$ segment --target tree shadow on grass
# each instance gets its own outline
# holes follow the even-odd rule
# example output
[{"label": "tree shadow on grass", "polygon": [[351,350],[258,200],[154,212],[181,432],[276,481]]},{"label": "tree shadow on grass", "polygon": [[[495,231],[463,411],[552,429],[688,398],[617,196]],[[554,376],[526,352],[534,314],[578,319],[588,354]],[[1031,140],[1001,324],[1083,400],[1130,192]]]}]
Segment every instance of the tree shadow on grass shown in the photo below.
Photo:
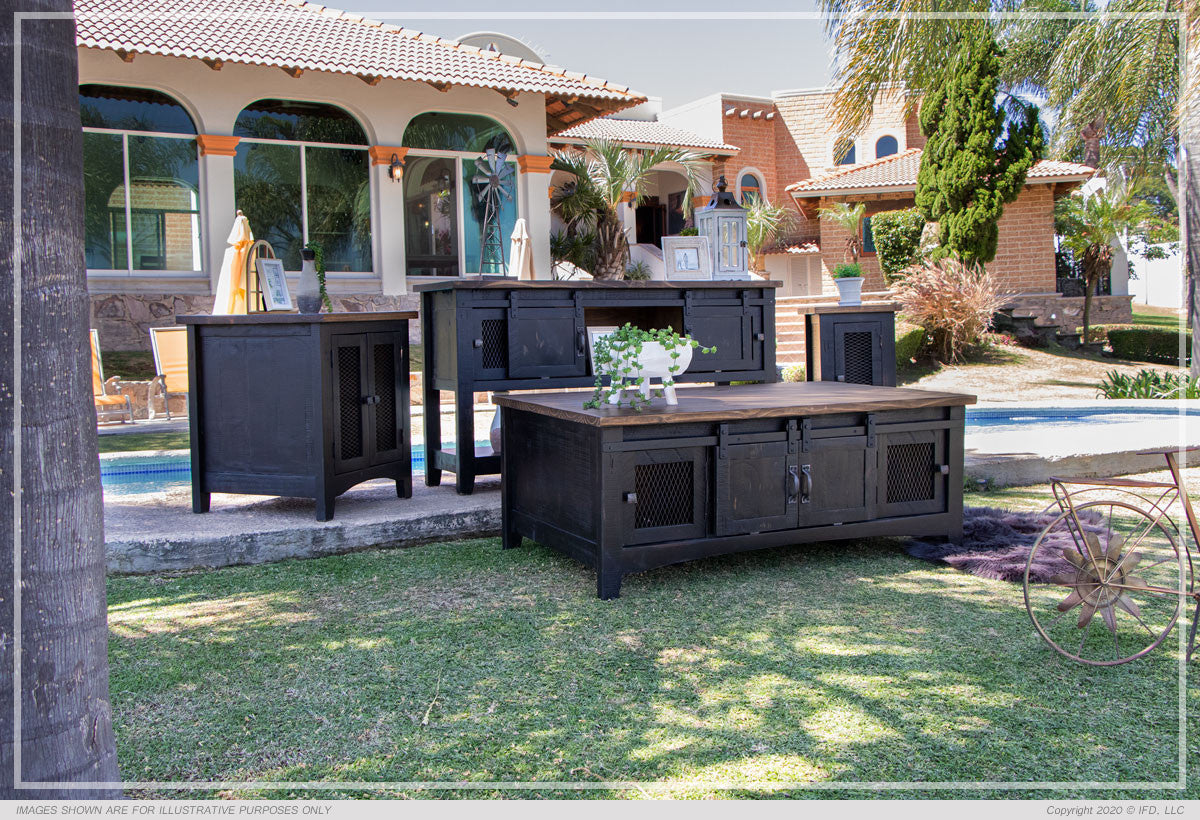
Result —
[{"label": "tree shadow on grass", "polygon": [[[126,778],[302,781],[672,781],[680,797],[719,793],[712,783],[825,781],[1165,780],[1174,778],[1172,661],[1166,651],[1129,667],[1099,671],[1067,663],[1039,644],[1019,605],[1019,588],[932,567],[900,553],[896,541],[882,540],[775,549],[713,558],[627,577],[620,600],[597,601],[592,571],[538,544],[501,552],[493,539],[182,576],[158,587],[159,617],[140,612],[136,637],[117,606],[112,640],[114,712]],[[113,600],[135,600],[146,579],[115,579]],[[416,796],[533,796],[524,791],[406,792]],[[254,617],[235,617],[251,601]]]}]

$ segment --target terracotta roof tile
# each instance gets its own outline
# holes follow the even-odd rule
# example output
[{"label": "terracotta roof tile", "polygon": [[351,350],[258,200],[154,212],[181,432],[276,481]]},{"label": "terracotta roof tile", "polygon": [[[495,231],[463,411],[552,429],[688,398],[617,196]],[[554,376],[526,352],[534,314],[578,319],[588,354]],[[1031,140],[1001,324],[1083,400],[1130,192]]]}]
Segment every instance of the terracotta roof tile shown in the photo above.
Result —
[{"label": "terracotta roof tile", "polygon": [[[922,156],[921,149],[914,148],[898,154],[867,163],[848,166],[789,185],[786,190],[799,197],[881,189],[893,189],[899,191],[915,189]],[[1076,180],[1089,178],[1096,170],[1086,165],[1052,160],[1041,160],[1032,167],[1026,178],[1046,181],[1067,179]]]},{"label": "terracotta roof tile", "polygon": [[623,119],[605,117],[572,127],[558,134],[552,141],[562,138],[573,140],[606,139],[626,144],[662,146],[696,149],[705,149],[716,152],[733,154],[739,151],[738,147],[698,135],[692,132],[672,127],[660,122]]},{"label": "terracotta roof tile", "polygon": [[451,41],[300,0],[74,0],[77,45],[84,47],[282,67],[527,92],[579,97],[604,114],[643,102],[645,98],[623,86],[579,74],[565,73],[495,52],[486,52]]}]

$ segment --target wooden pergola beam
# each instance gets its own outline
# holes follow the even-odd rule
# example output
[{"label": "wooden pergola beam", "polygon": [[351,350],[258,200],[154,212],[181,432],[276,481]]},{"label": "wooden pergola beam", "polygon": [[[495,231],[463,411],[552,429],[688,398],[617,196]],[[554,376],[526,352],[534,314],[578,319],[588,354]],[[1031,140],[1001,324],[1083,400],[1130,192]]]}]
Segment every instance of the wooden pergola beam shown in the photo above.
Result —
[{"label": "wooden pergola beam", "polygon": [[202,58],[202,62],[205,64],[211,69],[215,71],[220,71],[224,64],[223,60],[208,58]]},{"label": "wooden pergola beam", "polygon": [[361,80],[369,86],[375,86],[379,84],[382,78],[377,75],[358,75],[360,80]]},{"label": "wooden pergola beam", "polygon": [[126,63],[132,63],[136,55],[133,52],[122,49],[116,49],[115,52],[122,61]]},{"label": "wooden pergola beam", "polygon": [[280,68],[287,74],[294,79],[298,78],[302,75],[304,70],[297,67],[285,66]]},{"label": "wooden pergola beam", "polygon": [[425,82],[439,92],[444,93],[448,92],[452,86],[452,84],[448,82],[430,81]]}]

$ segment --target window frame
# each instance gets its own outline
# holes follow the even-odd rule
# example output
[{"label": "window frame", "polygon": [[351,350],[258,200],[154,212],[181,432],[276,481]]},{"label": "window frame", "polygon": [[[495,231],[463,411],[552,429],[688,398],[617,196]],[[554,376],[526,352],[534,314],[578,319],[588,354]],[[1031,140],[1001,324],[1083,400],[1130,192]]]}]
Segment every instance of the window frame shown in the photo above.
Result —
[{"label": "window frame", "polygon": [[[405,156],[406,163],[415,158],[438,158],[453,159],[455,163],[454,178],[458,203],[456,210],[457,242],[457,251],[460,271],[455,277],[408,274],[408,249],[406,240],[404,265],[406,278],[418,283],[455,280],[470,276],[480,276],[480,271],[468,271],[465,264],[467,260],[466,253],[465,215],[466,195],[463,163],[468,160],[472,161],[482,156],[484,152],[471,152],[442,149],[420,149],[410,148]],[[514,151],[505,160],[515,166],[513,195],[517,210],[517,219],[521,219],[523,211],[521,199],[520,181],[524,175],[516,159],[515,146]],[[404,218],[407,218],[407,200],[404,204]]]},{"label": "window frame", "polygon": [[[876,134],[872,143],[874,155],[874,160],[884,159],[902,153],[902,143],[899,135],[891,131],[883,131]],[[879,154],[879,142],[884,139],[889,137],[895,142],[896,146],[894,151],[881,157]]]},{"label": "window frame", "polygon": [[[207,278],[203,270],[203,249],[206,232],[202,204],[199,144],[198,134],[184,134],[176,132],[136,131],[124,129],[90,127],[82,127],[82,133],[93,133],[119,136],[121,140],[122,160],[122,182],[124,187],[125,251],[126,264],[125,268],[85,268],[87,278],[103,279],[160,278],[180,279],[185,278],[198,279]],[[145,270],[133,268],[133,260],[132,197],[129,162],[129,136],[189,140],[193,142],[196,152],[197,183],[196,198],[197,208],[195,214],[197,229],[196,240],[200,257],[200,268],[191,270]]]},{"label": "window frame", "polygon": [[746,176],[752,176],[758,184],[756,188],[757,194],[763,203],[770,204],[766,194],[765,177],[757,168],[749,167],[741,169],[738,173],[735,195],[738,203],[745,206],[743,201],[745,188],[743,186],[743,178]]},{"label": "window frame", "polygon": [[[284,140],[248,137],[239,137],[238,148],[245,144],[261,144],[296,147],[299,151],[301,206],[301,225],[302,241],[306,246],[309,241],[309,227],[306,147],[356,150],[362,152],[367,161],[367,180],[371,203],[369,211],[370,227],[370,238],[372,271],[328,271],[325,276],[329,280],[344,280],[381,279],[377,249],[375,215],[378,191],[376,185],[375,175],[370,172],[373,167],[369,153],[369,145]],[[237,208],[236,177],[234,183],[234,201]],[[298,269],[284,272],[298,275]]]}]

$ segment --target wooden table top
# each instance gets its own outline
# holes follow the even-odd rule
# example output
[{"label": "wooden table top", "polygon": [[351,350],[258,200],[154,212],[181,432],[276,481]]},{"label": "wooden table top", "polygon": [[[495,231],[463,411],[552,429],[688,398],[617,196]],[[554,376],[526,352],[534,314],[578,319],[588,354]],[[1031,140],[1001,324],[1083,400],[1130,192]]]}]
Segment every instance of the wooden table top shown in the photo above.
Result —
[{"label": "wooden table top", "polygon": [[878,301],[876,302],[865,302],[859,305],[841,305],[836,303],[800,305],[796,311],[801,315],[809,315],[867,313],[896,312],[900,309],[899,303],[893,302]]},{"label": "wooden table top", "polygon": [[633,281],[547,280],[520,281],[514,278],[493,276],[480,278],[465,277],[444,281],[422,283],[414,286],[413,290],[420,292],[441,290],[502,289],[620,289],[643,290],[666,289],[703,289],[708,288],[735,289],[777,288],[783,286],[780,281],[755,279],[749,280],[650,281],[646,280]]},{"label": "wooden table top", "polygon": [[825,382],[802,382],[677,388],[678,406],[666,406],[661,398],[639,412],[624,408],[584,409],[582,404],[590,398],[590,393],[497,393],[494,398],[496,405],[537,413],[591,426],[622,426],[673,423],[724,421],[787,416],[809,416],[853,412],[870,412],[970,405],[977,402],[974,395],[902,388]]},{"label": "wooden table top", "polygon": [[284,312],[260,313],[245,315],[189,315],[177,316],[176,321],[181,324],[208,325],[243,325],[307,323],[312,324],[333,324],[337,323],[410,320],[416,319],[419,314],[415,311],[391,311],[389,312],[348,312],[313,314],[304,314]]}]

